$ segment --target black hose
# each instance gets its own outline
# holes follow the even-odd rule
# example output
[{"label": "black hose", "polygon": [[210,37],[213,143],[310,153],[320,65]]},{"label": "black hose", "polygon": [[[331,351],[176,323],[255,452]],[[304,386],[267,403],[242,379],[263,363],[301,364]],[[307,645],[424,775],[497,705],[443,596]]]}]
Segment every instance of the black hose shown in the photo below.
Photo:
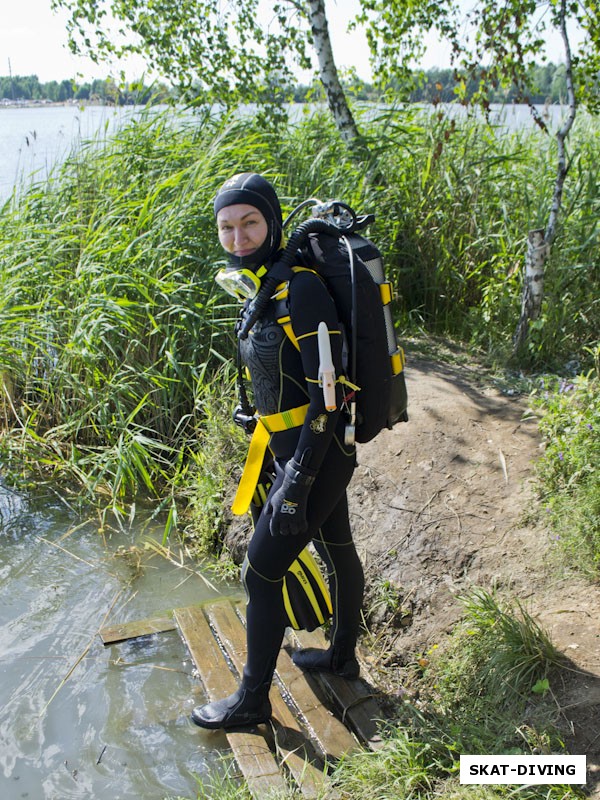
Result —
[{"label": "black hose", "polygon": [[339,238],[347,232],[340,229],[335,225],[324,220],[315,218],[306,220],[294,231],[280,257],[271,267],[262,283],[260,290],[248,308],[246,312],[238,333],[239,339],[246,339],[252,327],[263,313],[276,288],[282,281],[289,280],[292,274],[291,268],[297,263],[297,250],[305,244],[310,234],[317,233],[327,234]]},{"label": "black hose", "polygon": [[357,378],[357,318],[358,314],[355,269],[355,254],[346,236],[343,236],[342,239],[347,250],[349,258],[349,263],[351,287],[351,331],[352,335],[351,350],[351,381],[356,384]]}]

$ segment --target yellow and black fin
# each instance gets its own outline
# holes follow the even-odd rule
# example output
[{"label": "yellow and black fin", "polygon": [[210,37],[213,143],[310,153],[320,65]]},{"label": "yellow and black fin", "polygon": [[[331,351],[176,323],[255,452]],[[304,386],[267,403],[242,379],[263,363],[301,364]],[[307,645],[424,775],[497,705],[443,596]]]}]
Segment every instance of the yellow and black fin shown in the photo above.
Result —
[{"label": "yellow and black fin", "polygon": [[291,565],[284,578],[283,587],[283,599],[290,626],[295,629],[311,631],[322,625],[331,617],[333,612],[330,595],[322,574],[314,558],[306,547]]}]

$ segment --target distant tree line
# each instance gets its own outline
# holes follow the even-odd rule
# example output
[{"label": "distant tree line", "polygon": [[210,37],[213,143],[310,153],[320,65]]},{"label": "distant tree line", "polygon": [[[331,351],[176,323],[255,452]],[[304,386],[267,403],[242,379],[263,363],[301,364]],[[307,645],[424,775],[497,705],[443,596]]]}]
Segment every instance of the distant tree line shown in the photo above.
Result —
[{"label": "distant tree line", "polygon": [[[79,84],[72,80],[53,81],[41,83],[36,75],[0,77],[0,98],[15,101],[44,101],[57,102],[82,101],[121,105],[155,102],[163,103],[177,98],[177,91],[160,84],[145,86],[139,82],[123,86],[111,78],[95,80]],[[425,102],[429,103],[450,102],[456,98],[457,77],[454,70],[447,68],[414,72],[411,77],[411,86],[408,96],[411,102]],[[564,102],[566,95],[565,66],[549,63],[532,67],[532,83],[537,89],[529,98],[530,102],[539,104]],[[342,81],[349,94],[359,100],[380,102],[383,96],[393,96],[396,92],[406,98],[406,86],[391,86],[386,90],[364,81],[351,73]],[[293,88],[291,98],[295,102],[309,102],[321,99],[324,93],[319,82],[309,86],[299,85]],[[517,99],[515,87],[494,87],[489,93],[490,102],[511,102]],[[478,82],[475,76],[467,82],[467,98],[477,92]]]},{"label": "distant tree line", "polygon": [[[409,86],[391,85],[386,89],[370,84],[353,75],[346,76],[344,86],[349,94],[362,101],[381,101],[383,95],[392,98],[396,94],[404,98],[408,97],[410,102],[445,103],[456,99],[456,89],[459,79],[455,71],[449,68],[436,68],[412,73]],[[531,70],[531,82],[535,89],[527,98],[532,104],[565,103],[567,90],[564,64],[549,64],[535,65]],[[490,88],[489,99],[491,103],[502,103],[519,101],[517,90],[514,86],[497,87]],[[311,86],[297,86],[294,91],[294,102],[312,101],[323,94],[320,85],[315,84]],[[466,81],[466,97],[471,98],[479,87],[478,76],[473,76]]]},{"label": "distant tree line", "polygon": [[145,86],[140,83],[128,84],[124,86],[110,78],[81,83],[67,79],[60,81],[41,82],[36,74],[27,76],[8,76],[0,77],[0,100],[43,102],[62,102],[77,101],[119,105],[140,104],[151,102],[164,102],[169,96],[169,89],[161,85]]},{"label": "distant tree line", "polygon": [[[530,84],[534,89],[526,99],[533,104],[558,103],[567,103],[567,89],[564,64],[534,65],[530,71]],[[410,96],[412,102],[449,102],[455,98],[455,90],[458,80],[456,73],[451,69],[433,69],[417,75],[417,83]],[[504,86],[496,85],[489,88],[489,101],[495,103],[522,101],[518,95],[518,89],[513,85]],[[466,97],[470,99],[479,87],[479,75],[473,75],[466,82]]]}]

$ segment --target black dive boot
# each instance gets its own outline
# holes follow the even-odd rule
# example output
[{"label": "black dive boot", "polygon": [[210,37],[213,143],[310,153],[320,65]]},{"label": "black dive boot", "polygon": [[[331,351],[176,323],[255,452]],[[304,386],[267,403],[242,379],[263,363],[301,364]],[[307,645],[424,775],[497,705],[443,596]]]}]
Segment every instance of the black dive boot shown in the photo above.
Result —
[{"label": "black dive boot", "polygon": [[332,646],[325,650],[316,648],[307,648],[299,650],[293,653],[292,658],[293,663],[300,668],[307,671],[322,671],[329,672],[349,680],[357,679],[360,671],[359,665],[353,651],[344,651]]},{"label": "black dive boot", "polygon": [[192,721],[200,727],[211,729],[228,729],[259,724],[268,721],[272,715],[272,710],[268,695],[268,689],[260,689],[253,691],[246,689],[242,683],[236,692],[224,699],[194,708],[191,715]]}]

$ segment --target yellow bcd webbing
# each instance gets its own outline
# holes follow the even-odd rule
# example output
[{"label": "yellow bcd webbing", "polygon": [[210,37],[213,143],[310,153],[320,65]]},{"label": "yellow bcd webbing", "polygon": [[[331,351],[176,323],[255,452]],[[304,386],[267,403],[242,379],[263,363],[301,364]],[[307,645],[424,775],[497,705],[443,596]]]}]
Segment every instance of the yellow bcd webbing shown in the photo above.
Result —
[{"label": "yellow bcd webbing", "polygon": [[268,446],[271,434],[303,425],[309,405],[301,406],[282,412],[257,418],[257,424],[251,440],[245,465],[237,490],[232,507],[232,512],[236,515],[244,515],[248,510],[258,482],[266,450]]},{"label": "yellow bcd webbing", "polygon": [[[289,314],[277,318],[277,322],[283,327],[285,332],[289,339],[297,350],[300,350],[300,346],[297,338],[293,330]],[[285,300],[289,294],[289,281],[278,285],[275,297],[276,300]],[[296,266],[291,268],[294,273],[303,272],[311,272],[314,274],[318,275],[317,271],[306,267]]]}]

